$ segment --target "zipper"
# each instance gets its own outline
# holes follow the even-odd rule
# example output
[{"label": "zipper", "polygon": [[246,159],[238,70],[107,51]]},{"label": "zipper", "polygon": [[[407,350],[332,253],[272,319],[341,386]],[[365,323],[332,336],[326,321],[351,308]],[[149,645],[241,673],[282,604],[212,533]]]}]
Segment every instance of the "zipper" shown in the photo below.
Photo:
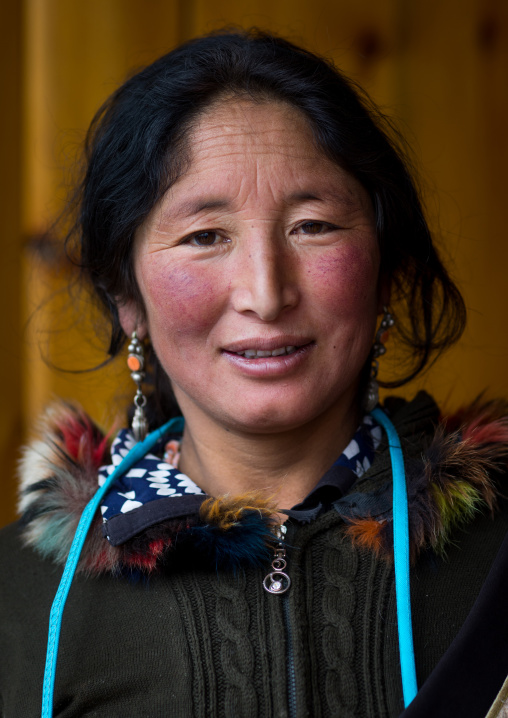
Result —
[{"label": "zipper", "polygon": [[290,618],[289,596],[287,592],[291,585],[291,579],[285,571],[287,564],[286,555],[286,548],[284,543],[288,530],[288,524],[283,524],[278,527],[276,538],[277,542],[274,549],[274,557],[272,561],[272,571],[264,578],[263,585],[266,591],[273,594],[284,594],[282,598],[283,618],[287,648],[287,684],[288,718],[296,718],[297,711],[296,696],[296,680],[294,664],[294,651],[292,630]]},{"label": "zipper", "polygon": [[294,653],[292,631],[290,619],[289,602],[289,596],[283,596],[283,608],[284,622],[287,644],[287,687],[288,709],[288,718],[296,718],[296,679],[294,665]]},{"label": "zipper", "polygon": [[286,556],[286,549],[284,543],[284,539],[287,532],[287,527],[284,523],[277,527],[276,540],[274,551],[274,557],[271,565],[272,571],[267,574],[263,581],[263,585],[266,591],[272,594],[284,594],[289,588],[291,584],[291,579],[285,571],[287,565]]}]

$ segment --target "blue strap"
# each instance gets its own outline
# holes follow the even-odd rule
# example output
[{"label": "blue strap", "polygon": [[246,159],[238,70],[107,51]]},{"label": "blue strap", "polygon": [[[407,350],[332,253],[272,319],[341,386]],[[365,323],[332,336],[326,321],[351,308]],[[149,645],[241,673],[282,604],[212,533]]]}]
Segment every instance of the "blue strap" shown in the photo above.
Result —
[{"label": "blue strap", "polygon": [[125,457],[95,494],[85,508],[81,516],[69,553],[59,586],[53,602],[50,614],[47,650],[43,686],[42,711],[41,718],[51,718],[53,713],[54,684],[60,632],[63,612],[71,584],[87,534],[93,519],[102,499],[116,479],[129,471],[131,467],[147,454],[156,443],[169,431],[179,432],[183,431],[184,421],[181,416],[170,420],[161,427],[151,433],[141,442],[137,443]]},{"label": "blue strap", "polygon": [[[406,708],[417,694],[417,687],[412,632],[409,574],[409,543],[407,495],[403,455],[397,431],[387,416],[380,408],[371,411],[373,416],[383,427],[387,433],[393,474],[393,513],[396,599],[400,657],[404,702]],[[50,614],[47,653],[43,685],[42,718],[52,718],[54,687],[59,638],[64,607],[89,527],[102,499],[116,479],[124,474],[146,454],[169,431],[179,432],[183,430],[184,420],[180,417],[171,420],[147,436],[144,441],[136,444],[99,489],[84,509],[77,528]]]},{"label": "blue strap", "polygon": [[387,416],[379,407],[370,412],[377,422],[382,425],[387,435],[392,466],[393,484],[393,512],[394,558],[396,599],[399,647],[404,702],[406,709],[417,694],[417,685],[412,630],[410,595],[409,560],[409,539],[408,506],[405,471],[402,451],[399,436],[393,424]]}]

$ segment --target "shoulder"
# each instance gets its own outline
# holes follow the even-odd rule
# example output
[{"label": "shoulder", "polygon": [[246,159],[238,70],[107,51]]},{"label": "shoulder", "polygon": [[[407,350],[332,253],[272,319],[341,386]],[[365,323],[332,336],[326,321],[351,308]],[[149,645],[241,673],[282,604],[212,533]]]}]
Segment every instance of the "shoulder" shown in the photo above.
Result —
[{"label": "shoulder", "polygon": [[[422,391],[413,402],[389,400],[386,407],[400,436],[403,451],[408,499],[410,546],[413,564],[427,548],[443,556],[455,540],[456,532],[473,525],[480,514],[488,519],[487,526],[494,517],[507,513],[507,503],[502,499],[508,487],[508,404],[503,401],[477,401],[450,416],[441,413],[433,400]],[[385,440],[372,467],[355,486],[351,494],[338,504],[349,526],[347,532],[353,542],[370,549],[391,560],[393,549],[392,478],[389,448]]]},{"label": "shoulder", "polygon": [[[67,498],[70,508],[74,499],[81,502],[89,498],[97,486],[97,469],[107,459],[109,448],[108,439],[84,411],[79,406],[62,402],[51,406],[40,419],[36,428],[36,437],[23,450],[19,468],[19,499],[18,508],[21,515],[26,517],[37,510],[38,515],[44,515],[50,509],[56,508],[56,490],[59,489],[62,501]],[[51,495],[53,502],[50,506],[45,506],[40,499],[46,495]]]},{"label": "shoulder", "polygon": [[[51,406],[41,418],[37,427],[37,436],[24,448],[19,466],[19,495],[18,508],[20,515],[21,540],[24,545],[33,548],[44,558],[49,558],[59,564],[63,564],[68,554],[82,511],[98,489],[98,468],[109,460],[109,439],[80,407],[72,404],[61,402]],[[115,562],[114,549],[110,553],[103,545],[100,529],[90,532],[81,568],[90,569],[89,560],[92,556],[110,568]],[[94,528],[98,529],[101,522],[99,515],[94,518]]]},{"label": "shoulder", "polygon": [[[273,515],[276,509],[270,502],[253,495],[212,498],[203,496],[198,509],[194,503],[190,510],[185,501],[188,496],[178,494],[174,497],[151,500],[144,505],[129,511],[128,517],[143,511],[137,530],[114,542],[105,537],[101,512],[97,512],[88,531],[77,571],[92,575],[149,574],[160,570],[168,564],[190,554],[194,565],[217,566],[234,570],[250,565],[264,565],[271,554]],[[82,512],[104,481],[104,470],[99,477],[99,467],[110,468],[109,441],[79,407],[66,404],[52,407],[39,423],[39,435],[24,451],[20,467],[20,485],[21,541],[40,555],[62,566],[66,561]],[[168,510],[168,501],[177,506]],[[128,516],[122,513],[112,519]]]},{"label": "shoulder", "polygon": [[44,559],[30,547],[26,545],[23,533],[23,527],[19,521],[0,529],[0,569],[2,588],[0,592],[2,600],[7,598],[9,594],[18,595],[25,594],[29,600],[39,601],[47,585],[49,595],[54,595],[62,570],[52,562]]}]

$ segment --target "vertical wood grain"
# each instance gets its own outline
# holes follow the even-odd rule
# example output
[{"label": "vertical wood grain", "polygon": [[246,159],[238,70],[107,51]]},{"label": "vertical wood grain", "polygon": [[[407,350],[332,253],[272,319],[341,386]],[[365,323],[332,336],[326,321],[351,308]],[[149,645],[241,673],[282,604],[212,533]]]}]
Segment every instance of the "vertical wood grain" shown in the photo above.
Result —
[{"label": "vertical wood grain", "polygon": [[[61,260],[58,231],[53,230],[54,243],[39,240],[63,206],[76,169],[80,143],[94,111],[131,70],[148,63],[183,40],[227,25],[258,26],[277,32],[333,59],[339,67],[365,87],[386,113],[394,115],[413,146],[422,171],[429,217],[452,273],[463,290],[469,311],[469,327],[461,345],[445,356],[425,378],[403,391],[408,397],[421,385],[451,406],[467,401],[487,386],[491,395],[507,395],[508,334],[506,330],[508,250],[505,227],[508,106],[508,4],[503,0],[199,0],[88,0],[84,3],[61,0],[22,0],[0,6],[1,27],[6,29],[0,50],[3,99],[11,111],[1,115],[2,164],[0,182],[2,262],[0,266],[0,295],[5,308],[0,357],[1,374],[8,379],[0,412],[0,450],[5,466],[12,466],[23,418],[27,428],[52,396],[74,397],[106,427],[123,408],[130,395],[130,381],[120,361],[105,370],[83,375],[55,373],[40,358],[41,349],[57,364],[76,369],[97,365],[104,359],[100,322],[90,323],[90,309],[86,302],[73,307],[64,291],[69,274]],[[22,262],[22,235],[45,252],[27,251]],[[395,370],[391,347],[380,374]]]},{"label": "vertical wood grain", "polygon": [[0,525],[12,518],[15,491],[14,470],[21,436],[22,418],[21,398],[22,378],[21,261],[22,232],[21,226],[22,160],[22,127],[23,123],[21,83],[23,60],[23,9],[20,3],[2,3],[0,7],[0,27],[8,29],[0,44],[0,84],[3,110],[0,114],[0,233],[1,250],[0,273],[0,305],[3,309],[0,334],[0,458],[2,469],[0,490],[3,497],[0,503]]},{"label": "vertical wood grain", "polygon": [[[88,297],[75,289],[70,298],[66,290],[70,269],[60,248],[66,225],[52,226],[52,222],[63,210],[72,187],[79,176],[81,147],[87,127],[99,106],[134,69],[149,63],[176,44],[180,36],[179,3],[151,0],[141,4],[135,0],[90,0],[84,4],[64,0],[27,0],[27,57],[25,81],[26,105],[26,186],[24,206],[25,233],[34,239],[32,246],[43,251],[29,251],[25,265],[26,316],[30,317],[25,367],[25,417],[29,426],[52,397],[70,398],[80,403],[104,426],[110,426],[116,415],[123,414],[130,381],[120,360],[100,371],[75,373],[53,370],[51,364],[63,370],[85,370],[103,363],[107,336],[99,315],[93,312]],[[49,226],[50,237],[43,238]]]}]

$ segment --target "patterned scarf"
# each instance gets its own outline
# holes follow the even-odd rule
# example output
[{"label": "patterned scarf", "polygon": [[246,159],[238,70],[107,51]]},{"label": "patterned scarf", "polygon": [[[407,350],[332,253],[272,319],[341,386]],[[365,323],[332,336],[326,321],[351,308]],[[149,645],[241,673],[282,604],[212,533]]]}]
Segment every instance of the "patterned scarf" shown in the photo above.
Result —
[{"label": "patterned scarf", "polygon": [[[128,513],[148,503],[164,497],[180,497],[188,495],[205,495],[203,491],[188,477],[171,464],[162,459],[164,448],[170,439],[182,437],[164,437],[159,444],[114,484],[113,488],[105,496],[101,509],[104,522],[116,515]],[[359,477],[369,469],[382,436],[381,428],[370,415],[365,415],[354,436],[333,466],[343,466],[351,470]],[[113,441],[111,448],[112,463],[99,469],[99,487],[107,478],[135,444],[135,439],[129,429],[122,429]]]}]

